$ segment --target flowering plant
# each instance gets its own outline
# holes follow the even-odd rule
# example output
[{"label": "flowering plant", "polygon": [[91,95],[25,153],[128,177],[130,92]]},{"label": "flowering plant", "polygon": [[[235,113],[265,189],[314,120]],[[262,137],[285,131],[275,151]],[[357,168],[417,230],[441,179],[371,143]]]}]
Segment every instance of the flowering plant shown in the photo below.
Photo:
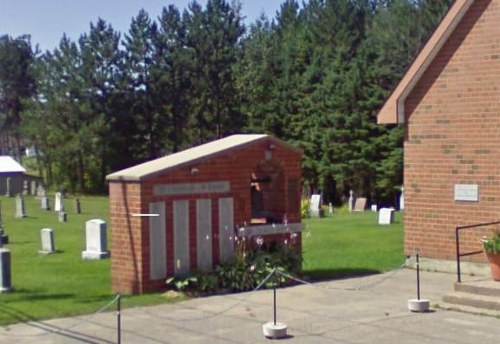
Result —
[{"label": "flowering plant", "polygon": [[482,247],[483,245],[483,250],[487,253],[500,253],[500,231],[496,230],[491,237],[486,237],[486,236],[481,239]]}]

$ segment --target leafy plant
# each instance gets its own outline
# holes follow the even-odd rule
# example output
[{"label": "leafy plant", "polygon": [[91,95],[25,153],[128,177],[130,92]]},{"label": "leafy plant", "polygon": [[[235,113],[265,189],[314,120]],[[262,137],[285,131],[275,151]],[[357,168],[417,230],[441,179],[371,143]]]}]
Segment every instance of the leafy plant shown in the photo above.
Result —
[{"label": "leafy plant", "polygon": [[302,199],[301,202],[301,217],[304,218],[309,218],[310,216],[309,210],[310,208],[310,200],[308,199]]},{"label": "leafy plant", "polygon": [[171,277],[166,280],[166,284],[174,289],[178,291],[185,291],[188,287],[192,287],[194,285],[198,282],[198,280],[196,276],[188,276],[186,277]]},{"label": "leafy plant", "polygon": [[500,253],[500,231],[496,229],[491,237],[486,237],[486,236],[481,239],[482,247],[483,245],[483,250],[487,253]]}]

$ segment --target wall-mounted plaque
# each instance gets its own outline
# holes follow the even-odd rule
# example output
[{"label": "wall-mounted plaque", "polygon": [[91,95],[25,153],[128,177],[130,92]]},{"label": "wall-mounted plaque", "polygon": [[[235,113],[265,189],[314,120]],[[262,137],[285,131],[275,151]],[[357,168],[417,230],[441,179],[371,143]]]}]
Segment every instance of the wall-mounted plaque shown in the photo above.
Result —
[{"label": "wall-mounted plaque", "polygon": [[466,201],[475,202],[479,201],[479,198],[478,193],[479,189],[477,184],[455,184],[454,189],[454,200],[457,201]]}]

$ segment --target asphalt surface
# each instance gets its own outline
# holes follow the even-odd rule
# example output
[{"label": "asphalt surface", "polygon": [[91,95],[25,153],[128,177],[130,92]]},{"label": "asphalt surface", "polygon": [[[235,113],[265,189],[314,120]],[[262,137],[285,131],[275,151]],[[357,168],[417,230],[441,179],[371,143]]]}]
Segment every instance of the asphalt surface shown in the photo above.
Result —
[{"label": "asphalt surface", "polygon": [[[431,301],[431,311],[426,313],[414,313],[407,310],[407,300],[416,298],[416,274],[414,270],[402,269],[386,274],[294,286],[277,290],[277,321],[287,324],[288,337],[274,340],[264,337],[262,325],[273,320],[273,290],[261,290],[249,293],[231,294],[199,298],[173,304],[126,309],[121,312],[121,343],[267,343],[277,341],[285,343],[382,343],[386,344],[399,343],[482,343],[500,343],[500,319],[491,317],[446,310],[438,307],[443,295],[452,291],[456,275],[431,272],[421,272],[421,296]],[[118,343],[116,304],[112,304],[109,311],[80,317],[57,319],[40,322],[32,322],[0,327],[0,343]]]}]

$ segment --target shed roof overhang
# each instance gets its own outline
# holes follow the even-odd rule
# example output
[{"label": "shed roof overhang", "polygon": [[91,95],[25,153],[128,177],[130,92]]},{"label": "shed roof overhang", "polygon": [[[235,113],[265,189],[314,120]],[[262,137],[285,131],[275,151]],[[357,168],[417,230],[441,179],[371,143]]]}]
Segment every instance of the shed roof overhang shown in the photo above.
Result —
[{"label": "shed roof overhang", "polygon": [[432,62],[471,6],[475,0],[457,0],[449,10],[410,66],[399,83],[384,104],[377,116],[377,120],[378,124],[397,124],[405,122],[405,101],[408,96]]}]

